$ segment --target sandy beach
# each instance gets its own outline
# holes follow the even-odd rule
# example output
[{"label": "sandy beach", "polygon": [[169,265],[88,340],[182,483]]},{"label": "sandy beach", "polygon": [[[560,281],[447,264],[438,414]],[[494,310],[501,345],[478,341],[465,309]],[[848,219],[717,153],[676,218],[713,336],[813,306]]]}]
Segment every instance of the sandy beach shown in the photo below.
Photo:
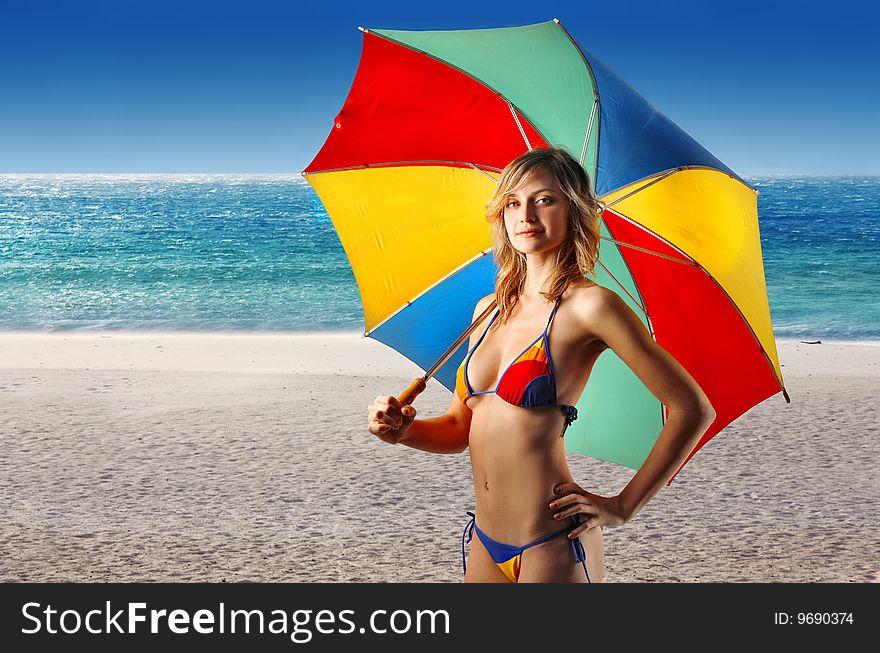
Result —
[{"label": "sandy beach", "polygon": [[[0,581],[214,581],[461,582],[460,537],[473,503],[468,455],[436,455],[384,444],[366,432],[367,406],[377,394],[399,393],[420,371],[399,354],[358,334],[232,334],[74,333],[0,333]],[[679,476],[629,524],[605,531],[605,582],[876,582],[880,573],[880,484],[876,470],[880,433],[876,388],[880,379],[880,345],[780,340],[779,351],[791,405],[778,394],[741,417],[701,450]],[[633,470],[569,453],[574,479],[592,492],[614,495],[628,482]],[[420,418],[437,416],[447,408],[451,394],[434,380],[416,403]]]}]

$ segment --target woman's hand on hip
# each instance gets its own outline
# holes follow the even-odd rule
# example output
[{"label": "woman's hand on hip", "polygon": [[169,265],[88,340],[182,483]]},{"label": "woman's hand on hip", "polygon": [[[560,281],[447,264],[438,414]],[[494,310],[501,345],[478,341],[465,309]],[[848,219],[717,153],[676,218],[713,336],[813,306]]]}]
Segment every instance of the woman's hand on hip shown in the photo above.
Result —
[{"label": "woman's hand on hip", "polygon": [[410,426],[416,417],[417,411],[410,405],[402,405],[395,396],[379,395],[368,407],[368,431],[383,441],[390,444],[397,444],[405,437]]},{"label": "woman's hand on hip", "polygon": [[610,526],[615,527],[623,524],[629,520],[618,497],[606,497],[588,492],[575,483],[569,482],[554,486],[554,493],[560,495],[548,505],[557,520],[562,520],[574,515],[580,514],[581,523],[569,533],[569,538],[574,538],[589,528],[597,526]]}]

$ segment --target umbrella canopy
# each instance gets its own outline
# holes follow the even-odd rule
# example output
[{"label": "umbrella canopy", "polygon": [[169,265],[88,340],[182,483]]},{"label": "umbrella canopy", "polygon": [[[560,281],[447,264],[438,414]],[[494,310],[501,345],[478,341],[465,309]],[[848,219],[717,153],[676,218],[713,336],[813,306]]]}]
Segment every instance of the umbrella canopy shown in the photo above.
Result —
[{"label": "umbrella canopy", "polygon": [[[718,417],[687,459],[729,423],[766,398],[784,389],[772,328],[761,253],[756,191],[571,38],[556,19],[523,27],[453,31],[413,31],[365,29],[361,59],[351,89],[322,149],[303,173],[324,204],[352,266],[363,304],[366,335],[386,344],[427,370],[470,324],[476,300],[493,292],[496,272],[485,209],[503,166],[530,148],[562,146],[582,162],[604,206],[596,281],[619,294],[641,319],[654,338],[690,372],[712,402]],[[656,440],[667,416],[665,409],[611,349],[600,354],[578,404],[580,417],[566,432],[566,449],[639,469]],[[456,370],[467,350],[466,341],[434,375],[441,384],[454,391]]]}]

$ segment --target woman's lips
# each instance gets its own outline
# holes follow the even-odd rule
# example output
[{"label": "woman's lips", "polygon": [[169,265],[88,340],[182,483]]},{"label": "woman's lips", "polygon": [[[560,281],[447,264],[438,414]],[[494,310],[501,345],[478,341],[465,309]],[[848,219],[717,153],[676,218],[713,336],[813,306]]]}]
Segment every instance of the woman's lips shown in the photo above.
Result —
[{"label": "woman's lips", "polygon": [[526,236],[539,234],[544,232],[541,231],[528,231],[524,232],[521,232],[517,235]]}]

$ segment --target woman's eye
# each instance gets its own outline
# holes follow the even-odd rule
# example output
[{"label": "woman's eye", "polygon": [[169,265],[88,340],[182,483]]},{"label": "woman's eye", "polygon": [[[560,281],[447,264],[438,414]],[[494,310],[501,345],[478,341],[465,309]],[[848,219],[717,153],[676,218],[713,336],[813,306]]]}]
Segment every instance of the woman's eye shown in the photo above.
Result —
[{"label": "woman's eye", "polygon": [[512,201],[505,204],[506,208],[510,208],[516,205],[518,203],[516,202]]},{"label": "woman's eye", "polygon": [[552,202],[552,198],[546,197],[542,198],[541,198],[537,201],[542,201],[546,203],[550,203]]}]

